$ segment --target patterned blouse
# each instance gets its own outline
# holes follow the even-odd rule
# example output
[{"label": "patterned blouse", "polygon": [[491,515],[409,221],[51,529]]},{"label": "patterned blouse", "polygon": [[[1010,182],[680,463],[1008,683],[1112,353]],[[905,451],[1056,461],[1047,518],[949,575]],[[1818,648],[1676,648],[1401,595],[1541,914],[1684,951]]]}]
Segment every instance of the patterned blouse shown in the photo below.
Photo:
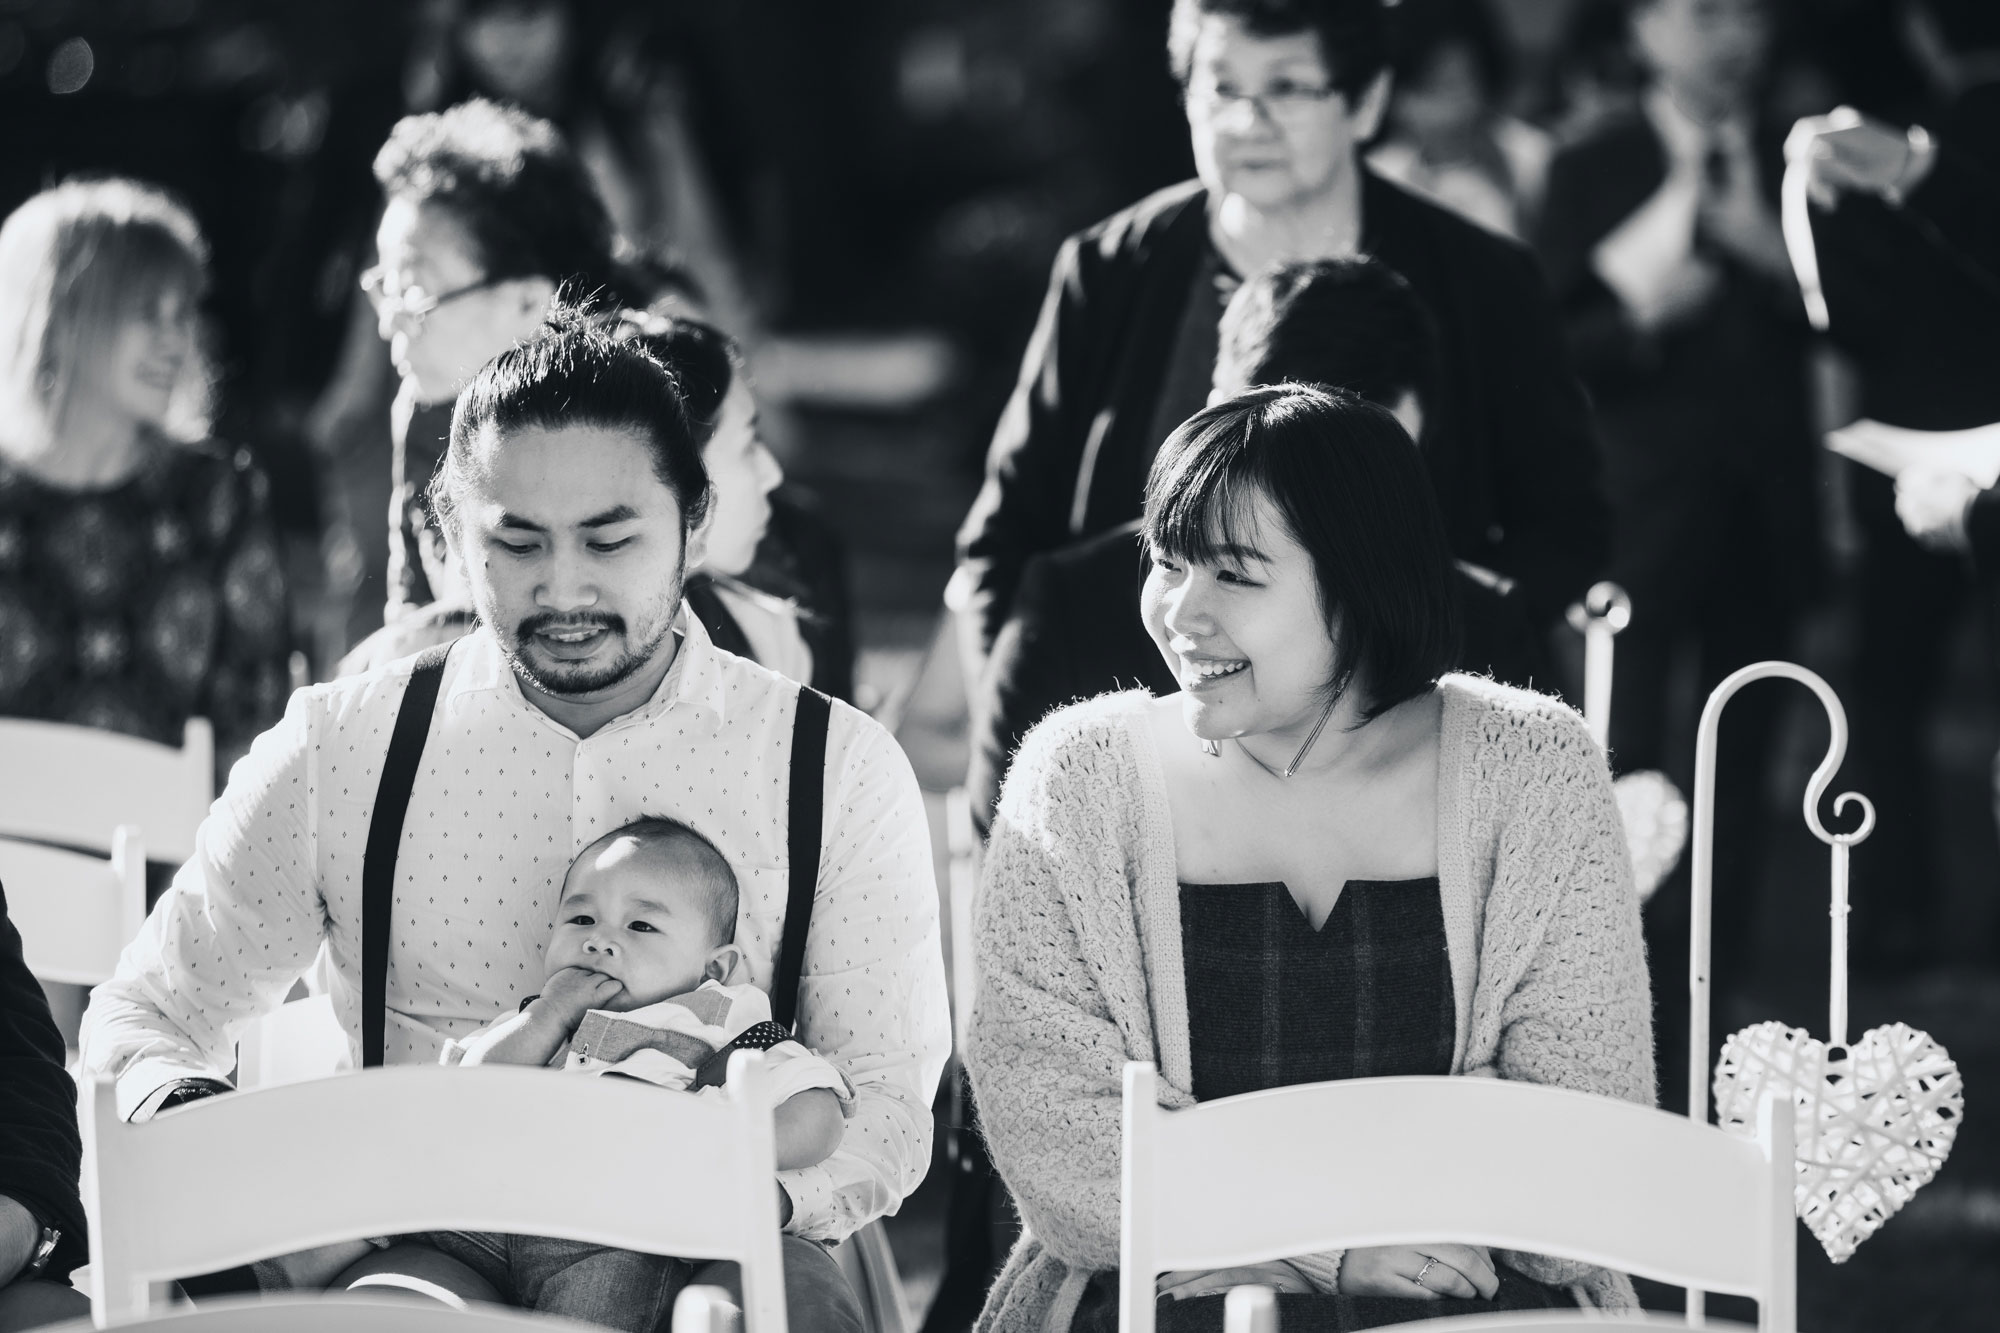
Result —
[{"label": "patterned blouse", "polygon": [[108,489],[59,488],[0,460],[0,715],[60,721],[115,731],[177,745],[189,717],[206,716],[215,728],[218,784],[255,736],[282,714],[289,687],[289,630],[286,592],[279,548],[267,516],[268,483],[247,452],[212,443],[191,447],[157,443],[136,475]]}]

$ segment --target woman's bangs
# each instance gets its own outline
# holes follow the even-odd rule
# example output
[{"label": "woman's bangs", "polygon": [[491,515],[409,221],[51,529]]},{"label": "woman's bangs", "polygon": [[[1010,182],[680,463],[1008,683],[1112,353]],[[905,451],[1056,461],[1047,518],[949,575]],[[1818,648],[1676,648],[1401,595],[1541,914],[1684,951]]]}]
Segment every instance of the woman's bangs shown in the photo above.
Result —
[{"label": "woman's bangs", "polygon": [[1192,447],[1183,454],[1179,465],[1161,479],[1163,483],[1145,523],[1146,538],[1154,551],[1182,562],[1212,565],[1226,561],[1230,552],[1249,544],[1244,529],[1252,521],[1253,499],[1260,487],[1242,464],[1245,456],[1239,451],[1213,448]]}]

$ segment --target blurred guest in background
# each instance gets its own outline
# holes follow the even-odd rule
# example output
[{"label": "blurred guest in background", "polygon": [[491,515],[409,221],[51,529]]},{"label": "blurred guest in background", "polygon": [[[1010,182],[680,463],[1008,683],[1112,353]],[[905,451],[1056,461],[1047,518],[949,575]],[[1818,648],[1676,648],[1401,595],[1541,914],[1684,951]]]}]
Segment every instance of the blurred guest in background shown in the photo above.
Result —
[{"label": "blurred guest in background", "polygon": [[[1062,704],[1121,688],[1143,687],[1160,696],[1180,688],[1133,606],[1134,593],[1149,569],[1136,520],[1098,537],[1030,558],[1011,614],[996,639],[981,692],[972,702],[973,740],[968,786],[982,831],[987,824],[1012,754],[1033,724]],[[1425,404],[1438,353],[1433,322],[1407,283],[1376,260],[1301,261],[1261,270],[1240,287],[1222,315],[1211,398],[1221,400],[1255,387],[1291,382],[1341,387],[1392,412],[1421,449],[1425,440]],[[1551,688],[1546,652],[1511,583],[1461,561],[1455,571],[1464,635],[1455,665],[1518,686]]]},{"label": "blurred guest in background", "polygon": [[89,1315],[89,1301],[65,1280],[87,1257],[85,1215],[78,1187],[81,1158],[75,1086],[64,1066],[64,1045],[41,986],[25,964],[20,936],[8,918],[4,891],[0,889],[0,1333],[11,1333]]},{"label": "blurred guest in background", "polygon": [[[1796,150],[1807,155],[1815,203],[1810,219],[1832,336],[1860,370],[1860,415],[1912,429],[1960,429],[2000,421],[2000,62],[2000,7],[1989,0],[1919,0],[1904,7],[1904,31],[1935,102],[1923,125],[1906,130],[1849,112],[1801,122]],[[1879,801],[1879,824],[1856,868],[1858,891],[1853,949],[1858,967],[1906,971],[1933,956],[1939,937],[1934,773],[1923,751],[1953,634],[1974,580],[1965,553],[1981,554],[1977,575],[1989,589],[2000,585],[2000,496],[1959,473],[1909,470],[1896,480],[1857,465],[1850,470],[1854,512],[1864,537],[1858,580],[1860,620],[1850,714],[1861,790],[1899,794],[1898,801]]]},{"label": "blurred guest in background", "polygon": [[[1633,620],[1621,638],[1610,744],[1619,770],[1663,769],[1689,790],[1690,743],[1701,699],[1729,672],[1760,659],[1787,656],[1817,568],[1813,442],[1806,389],[1807,330],[1776,213],[1783,127],[1762,122],[1757,98],[1772,34],[1768,0],[1631,0],[1632,40],[1652,75],[1640,109],[1565,147],[1554,161],[1538,240],[1604,432],[1614,534],[1611,576],[1632,596]],[[1717,954],[1744,944],[1751,920],[1763,780],[1773,753],[1777,709],[1761,692],[1739,703],[1723,741]],[[1666,980],[1684,957],[1682,893],[1656,899],[1648,914],[1659,993],[1678,993]],[[1693,693],[1674,694],[1676,656],[1695,654]]]},{"label": "blurred guest in background", "polygon": [[[760,433],[759,406],[735,342],[713,326],[691,318],[665,318],[629,312],[620,320],[625,336],[635,337],[676,375],[714,492],[705,551],[684,595],[717,645],[842,699],[851,695],[853,682],[850,616],[845,603],[844,555],[815,514],[780,505],[778,488],[785,474]],[[788,596],[771,591],[773,583],[782,583]],[[831,592],[830,602],[814,596]]]},{"label": "blurred guest in background", "polygon": [[553,125],[515,109],[476,99],[440,112],[400,120],[374,163],[387,202],[376,233],[378,264],[362,277],[402,383],[393,408],[394,447],[389,620],[434,599],[422,566],[415,504],[443,454],[457,389],[486,361],[536,331],[555,294],[566,287],[579,296],[603,294],[616,305],[645,303],[617,262],[613,225],[582,163]]},{"label": "blurred guest in background", "polygon": [[739,340],[753,337],[758,326],[719,190],[697,143],[689,83],[683,74],[691,53],[678,48],[689,33],[674,31],[672,18],[641,15],[647,7],[590,5],[567,0],[456,0],[437,9],[438,26],[418,44],[411,84],[434,107],[480,95],[517,106],[556,125],[586,166],[620,234],[640,249],[670,255],[698,277],[705,313]]},{"label": "blurred guest in background", "polygon": [[1385,136],[1367,155],[1367,164],[1380,174],[1505,236],[1525,237],[1540,199],[1554,145],[1546,132],[1499,109],[1507,84],[1506,54],[1487,11],[1487,0],[1405,0],[1395,13],[1392,93]]},{"label": "blurred guest in background", "polygon": [[205,287],[206,246],[192,216],[164,193],[135,181],[109,179],[61,184],[23,203],[0,228],[0,713],[102,728],[178,745],[187,719],[205,716],[215,725],[218,783],[255,735],[282,713],[289,686],[289,621],[280,553],[267,516],[268,486],[245,452],[208,439],[210,370],[199,337],[198,305]]},{"label": "blurred guest in background", "polygon": [[1181,84],[1199,179],[1153,195],[1063,244],[1016,390],[990,444],[986,482],[960,532],[961,577],[984,651],[1006,620],[1027,558],[1136,518],[1144,475],[1160,440],[1204,404],[1217,348],[1217,318],[1238,279],[1276,261],[1372,255],[1405,277],[1437,321],[1441,347],[1426,452],[1454,551],[1518,581],[1539,624],[1550,624],[1597,574],[1606,539],[1596,451],[1586,406],[1533,260],[1517,246],[1360,168],[1356,154],[1381,123],[1389,89],[1387,19],[1376,0],[1176,0],[1170,23],[1170,62]]}]

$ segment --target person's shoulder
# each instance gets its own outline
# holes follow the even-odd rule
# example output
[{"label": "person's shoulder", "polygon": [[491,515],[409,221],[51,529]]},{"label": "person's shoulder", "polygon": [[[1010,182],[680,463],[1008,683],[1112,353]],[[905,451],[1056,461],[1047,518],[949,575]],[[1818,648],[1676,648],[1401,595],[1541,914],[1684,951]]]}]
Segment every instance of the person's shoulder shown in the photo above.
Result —
[{"label": "person's shoulder", "polygon": [[1450,208],[1423,197],[1376,171],[1368,172],[1371,205],[1377,209],[1384,230],[1396,234],[1401,246],[1421,245],[1458,274],[1476,273],[1489,282],[1497,273],[1540,283],[1534,254],[1522,242],[1482,226]]},{"label": "person's shoulder", "polygon": [[1188,180],[1156,191],[1072,236],[1069,242],[1081,253],[1094,255],[1106,262],[1139,255],[1149,248],[1162,234],[1170,230],[1193,210],[1199,211],[1207,200],[1206,188],[1197,180]]},{"label": "person's shoulder", "polygon": [[1539,758],[1552,762],[1562,756],[1586,756],[1592,763],[1603,763],[1583,718],[1574,708],[1558,697],[1492,680],[1485,676],[1456,672],[1441,677],[1437,685],[1444,705],[1444,732],[1447,742],[1457,741],[1461,746],[1492,753],[1503,763],[1533,763]]},{"label": "person's shoulder", "polygon": [[1026,733],[1013,763],[1015,772],[1032,772],[1042,768],[1117,765],[1128,752],[1135,729],[1144,722],[1148,710],[1161,702],[1144,690],[1127,690],[1102,694],[1054,709]]}]

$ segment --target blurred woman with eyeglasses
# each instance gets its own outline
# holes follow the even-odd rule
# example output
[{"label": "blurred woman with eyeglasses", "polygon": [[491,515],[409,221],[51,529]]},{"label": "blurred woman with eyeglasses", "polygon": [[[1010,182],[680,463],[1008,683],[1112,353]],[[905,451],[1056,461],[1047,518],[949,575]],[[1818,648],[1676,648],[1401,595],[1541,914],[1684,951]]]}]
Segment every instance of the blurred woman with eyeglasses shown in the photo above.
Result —
[{"label": "blurred woman with eyeglasses", "polygon": [[617,258],[614,226],[582,163],[553,125],[515,109],[476,99],[433,114],[407,116],[396,125],[373,165],[387,200],[376,234],[377,264],[361,277],[402,384],[392,411],[394,486],[387,619],[434,600],[419,554],[421,511],[414,504],[441,456],[457,391],[483,363],[536,330],[557,291],[603,295],[622,305],[636,297]]},{"label": "blurred woman with eyeglasses", "polygon": [[1586,406],[1539,275],[1525,250],[1363,169],[1358,156],[1380,127],[1389,98],[1390,14],[1378,0],[1174,0],[1169,27],[1169,63],[1181,85],[1197,179],[1161,191],[1072,238],[1061,248],[1019,382],[990,446],[987,481],[960,533],[960,578],[985,646],[1002,625],[1027,558],[1137,519],[1145,470],[1166,434],[1205,404],[1222,308],[1240,278],[1276,262],[1370,255],[1403,276],[1436,318],[1441,341],[1441,377],[1423,442],[1455,555],[1518,582],[1536,621],[1549,626],[1596,576],[1607,539],[1597,453]]},{"label": "blurred woman with eyeglasses", "polygon": [[218,776],[282,710],[289,684],[289,620],[280,552],[267,516],[268,484],[244,451],[208,438],[211,370],[200,339],[198,307],[206,285],[207,246],[192,215],[161,191],[136,181],[110,179],[60,184],[27,200],[0,225],[0,714],[74,723],[179,745],[186,720],[205,716],[215,725]]}]

